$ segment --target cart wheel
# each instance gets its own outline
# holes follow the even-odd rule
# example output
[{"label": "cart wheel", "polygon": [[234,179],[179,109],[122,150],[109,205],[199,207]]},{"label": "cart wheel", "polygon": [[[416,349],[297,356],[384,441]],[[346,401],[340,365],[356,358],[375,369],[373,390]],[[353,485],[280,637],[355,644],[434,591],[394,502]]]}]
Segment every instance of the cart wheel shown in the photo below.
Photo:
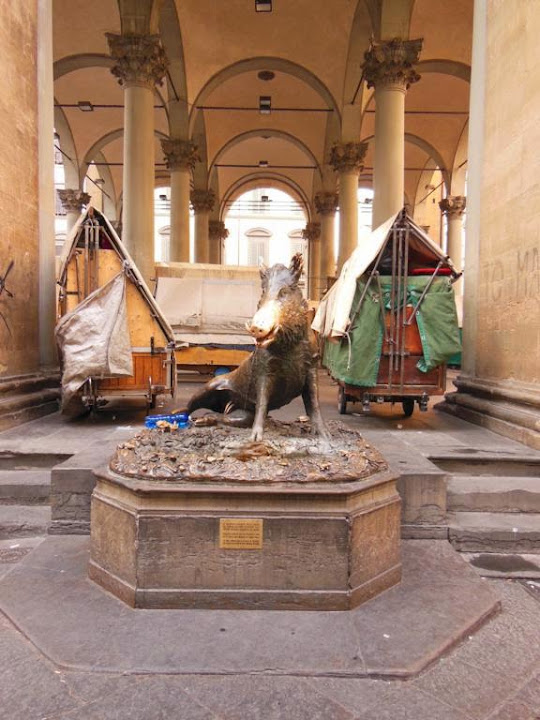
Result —
[{"label": "cart wheel", "polygon": [[338,412],[342,415],[346,414],[347,410],[347,399],[346,395],[345,390],[341,385],[338,391]]},{"label": "cart wheel", "polygon": [[415,402],[413,398],[403,398],[402,402],[403,411],[406,418],[412,416],[413,412],[414,412]]},{"label": "cart wheel", "polygon": [[154,409],[156,404],[156,395],[152,389],[152,378],[150,375],[148,378],[148,392],[146,396],[146,415],[152,409]]}]

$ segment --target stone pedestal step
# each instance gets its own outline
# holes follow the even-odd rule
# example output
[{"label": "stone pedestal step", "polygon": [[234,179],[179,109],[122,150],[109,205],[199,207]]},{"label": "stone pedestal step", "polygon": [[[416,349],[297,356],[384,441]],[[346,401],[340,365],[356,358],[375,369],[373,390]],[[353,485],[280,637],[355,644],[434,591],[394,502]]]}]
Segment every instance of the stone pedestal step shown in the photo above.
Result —
[{"label": "stone pedestal step", "polygon": [[0,470],[0,504],[17,504],[21,505],[36,504],[49,504],[50,496],[51,481],[50,470],[42,469],[35,469],[23,471]]},{"label": "stone pedestal step", "polygon": [[540,478],[524,477],[473,476],[454,476],[447,481],[447,506],[449,511],[461,512],[514,513],[540,513]]},{"label": "stone pedestal step", "polygon": [[18,537],[45,535],[47,531],[50,521],[50,507],[46,506],[18,505],[0,505],[0,539]]},{"label": "stone pedestal step", "polygon": [[60,394],[58,372],[38,373],[16,376],[12,376],[0,379],[0,431],[57,411]]},{"label": "stone pedestal step", "polygon": [[478,553],[502,552],[519,553],[540,553],[540,513],[506,513],[466,512],[455,512],[448,515],[449,533],[449,540],[458,551]]}]

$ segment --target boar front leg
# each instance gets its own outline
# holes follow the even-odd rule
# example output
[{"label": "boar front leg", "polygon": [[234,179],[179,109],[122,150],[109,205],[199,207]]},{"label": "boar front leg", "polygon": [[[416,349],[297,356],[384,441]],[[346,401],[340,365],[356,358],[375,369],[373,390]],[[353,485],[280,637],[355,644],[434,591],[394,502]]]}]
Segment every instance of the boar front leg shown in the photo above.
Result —
[{"label": "boar front leg", "polygon": [[330,441],[331,436],[325,424],[321,414],[318,395],[318,386],[317,371],[314,367],[309,370],[302,393],[302,397],[307,414],[310,418],[312,426],[312,431],[317,434],[326,441]]},{"label": "boar front leg", "polygon": [[257,391],[255,416],[252,428],[251,441],[258,441],[262,440],[264,427],[264,422],[268,411],[270,384],[267,376],[262,376],[257,384]]}]

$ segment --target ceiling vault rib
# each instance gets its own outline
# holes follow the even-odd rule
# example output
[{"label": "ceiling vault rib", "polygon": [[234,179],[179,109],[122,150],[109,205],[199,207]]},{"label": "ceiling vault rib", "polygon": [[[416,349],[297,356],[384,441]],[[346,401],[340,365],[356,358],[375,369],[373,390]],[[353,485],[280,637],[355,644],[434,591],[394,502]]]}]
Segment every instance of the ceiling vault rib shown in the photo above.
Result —
[{"label": "ceiling vault rib", "polygon": [[[260,114],[260,110],[259,106],[220,106],[198,105],[195,108],[199,110],[220,111],[254,111]],[[297,107],[299,108],[287,107],[276,107],[272,106],[271,111],[272,114],[276,112],[304,112],[327,113],[331,113],[335,111],[331,108],[305,108]]]}]

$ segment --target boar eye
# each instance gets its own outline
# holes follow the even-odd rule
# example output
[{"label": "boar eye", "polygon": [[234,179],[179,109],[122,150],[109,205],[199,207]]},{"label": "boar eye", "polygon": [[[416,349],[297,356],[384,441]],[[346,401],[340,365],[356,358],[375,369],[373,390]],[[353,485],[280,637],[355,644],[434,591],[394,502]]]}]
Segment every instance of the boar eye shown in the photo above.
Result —
[{"label": "boar eye", "polygon": [[288,288],[286,287],[284,287],[279,290],[278,297],[281,298],[285,297],[288,293]]}]

